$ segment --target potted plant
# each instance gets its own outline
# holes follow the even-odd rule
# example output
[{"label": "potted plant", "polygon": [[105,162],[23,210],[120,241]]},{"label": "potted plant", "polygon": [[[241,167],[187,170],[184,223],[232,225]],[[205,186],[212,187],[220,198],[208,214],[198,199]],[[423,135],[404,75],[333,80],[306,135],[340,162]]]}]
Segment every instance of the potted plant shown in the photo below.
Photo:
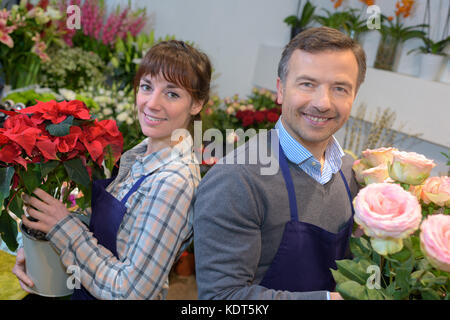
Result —
[{"label": "potted plant", "polygon": [[428,25],[423,24],[412,26],[405,26],[401,20],[410,16],[414,1],[410,0],[397,0],[396,5],[395,18],[392,16],[381,15],[381,27],[379,31],[381,34],[381,40],[378,47],[375,63],[374,64],[375,68],[391,71],[395,69],[398,62],[398,55],[400,47],[405,41],[415,38],[421,38],[426,35],[422,29],[428,27]]},{"label": "potted plant", "polygon": [[[105,178],[105,167],[110,172],[122,153],[123,139],[114,120],[98,120],[93,118],[85,104],[79,100],[57,102],[53,100],[48,102],[39,102],[34,106],[15,111],[0,110],[8,115],[0,131],[0,236],[12,252],[18,248],[17,238],[17,222],[24,213],[24,203],[21,197],[23,193],[32,195],[34,190],[39,187],[64,203],[70,208],[75,207],[82,210],[90,206],[91,184],[93,179]],[[67,288],[66,282],[68,277],[59,257],[43,233],[21,225],[27,266],[27,272],[35,284],[33,288],[36,293],[45,296],[62,296],[70,294],[71,290]],[[74,192],[80,196],[73,200]]]},{"label": "potted plant", "polygon": [[301,5],[301,1],[299,1],[297,11],[297,15],[292,15],[285,18],[283,21],[291,27],[291,39],[295,37],[297,34],[306,29],[309,24],[313,21],[314,17],[314,12],[316,7],[311,4],[309,0],[305,4],[302,11],[301,15],[299,17],[299,12]]},{"label": "potted plant", "polygon": [[423,45],[419,47],[408,52],[408,54],[415,51],[419,51],[421,58],[421,65],[420,70],[419,77],[431,81],[436,80],[447,56],[444,51],[446,47],[450,42],[450,36],[442,40],[436,42],[431,39],[426,37],[422,37]]}]

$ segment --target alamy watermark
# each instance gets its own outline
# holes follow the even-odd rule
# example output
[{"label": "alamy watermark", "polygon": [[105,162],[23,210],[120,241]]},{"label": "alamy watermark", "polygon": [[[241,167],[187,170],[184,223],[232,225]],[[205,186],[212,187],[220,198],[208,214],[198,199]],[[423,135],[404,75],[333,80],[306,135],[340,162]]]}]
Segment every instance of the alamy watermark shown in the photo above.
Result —
[{"label": "alamy watermark", "polygon": [[71,5],[69,6],[68,6],[66,11],[67,15],[66,27],[71,30],[76,29],[81,29],[81,10],[79,6],[75,5]]},{"label": "alamy watermark", "polygon": [[368,278],[366,282],[366,285],[368,289],[381,289],[380,281],[381,273],[380,269],[378,265],[371,265],[367,267],[366,272],[371,274]]}]

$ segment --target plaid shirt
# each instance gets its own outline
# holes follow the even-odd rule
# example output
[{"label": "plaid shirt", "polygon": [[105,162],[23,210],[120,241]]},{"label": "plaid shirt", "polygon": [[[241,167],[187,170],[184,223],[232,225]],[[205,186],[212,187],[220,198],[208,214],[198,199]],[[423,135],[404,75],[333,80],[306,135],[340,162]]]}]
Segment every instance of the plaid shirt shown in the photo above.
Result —
[{"label": "plaid shirt", "polygon": [[59,252],[64,266],[75,265],[80,267],[81,284],[95,297],[101,299],[166,299],[168,287],[168,276],[173,263],[189,244],[193,233],[192,222],[193,198],[200,179],[199,167],[192,150],[192,141],[186,138],[172,149],[168,147],[157,152],[144,156],[147,149],[148,138],[122,155],[117,178],[105,189],[120,201],[141,176],[152,173],[129,198],[126,204],[127,209],[117,235],[117,247],[118,259],[108,250],[97,242],[93,235],[79,219],[71,215],[67,216],[54,226],[46,236]]}]

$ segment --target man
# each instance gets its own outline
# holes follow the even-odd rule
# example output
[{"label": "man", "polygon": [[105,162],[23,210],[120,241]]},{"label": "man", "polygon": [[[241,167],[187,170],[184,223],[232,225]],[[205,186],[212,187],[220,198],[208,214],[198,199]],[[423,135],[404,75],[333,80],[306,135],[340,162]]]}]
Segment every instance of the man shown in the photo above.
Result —
[{"label": "man", "polygon": [[247,156],[252,152],[251,140],[231,153],[210,170],[200,184],[194,208],[194,238],[196,261],[196,274],[200,299],[340,299],[339,293],[333,292],[335,284],[329,268],[336,268],[335,260],[345,259],[348,254],[348,244],[353,224],[353,207],[351,201],[359,189],[351,169],[353,159],[344,153],[333,135],[348,119],[357,91],[365,76],[366,67],[364,51],[356,42],[335,29],[321,27],[307,30],[297,35],[284,49],[278,68],[277,99],[282,106],[282,114],[268,140],[260,134],[254,139],[266,139],[281,168],[276,174],[268,175],[261,174],[262,163],[228,164],[231,156],[236,159],[243,154]]}]

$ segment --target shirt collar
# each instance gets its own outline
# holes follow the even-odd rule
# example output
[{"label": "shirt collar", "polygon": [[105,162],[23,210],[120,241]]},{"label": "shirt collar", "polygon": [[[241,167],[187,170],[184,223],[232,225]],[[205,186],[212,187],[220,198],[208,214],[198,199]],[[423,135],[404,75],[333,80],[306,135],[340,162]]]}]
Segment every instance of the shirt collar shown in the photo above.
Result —
[{"label": "shirt collar", "polygon": [[175,161],[187,163],[198,163],[198,162],[193,152],[193,147],[192,138],[190,136],[183,136],[183,140],[179,143],[172,147],[167,147],[155,152],[146,155],[149,139],[147,138],[135,147],[133,149],[135,156],[135,163],[132,168],[132,172],[135,177],[145,174],[149,174],[169,163]]},{"label": "shirt collar", "polygon": [[[279,139],[282,149],[286,156],[290,161],[299,165],[310,158],[314,158],[312,154],[301,144],[297,140],[292,137],[284,127],[281,120],[282,116],[281,115],[275,126],[278,131]],[[342,162],[340,160],[345,154],[338,142],[334,136],[332,136],[327,146],[325,153],[325,161],[329,161],[332,166],[337,166],[337,168],[340,168]],[[314,160],[318,161],[318,159]]]}]

